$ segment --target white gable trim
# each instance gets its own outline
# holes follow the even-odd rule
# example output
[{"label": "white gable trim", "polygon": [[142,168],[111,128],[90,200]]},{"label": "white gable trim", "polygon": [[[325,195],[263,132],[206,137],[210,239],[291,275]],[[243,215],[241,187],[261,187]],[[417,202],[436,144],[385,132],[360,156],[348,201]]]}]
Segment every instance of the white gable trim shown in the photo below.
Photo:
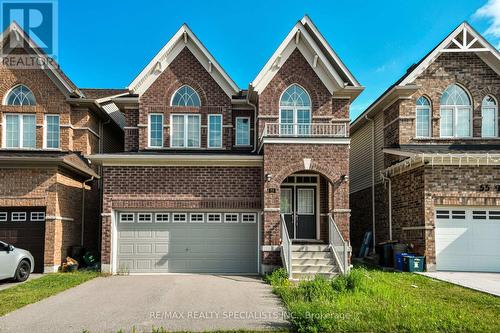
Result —
[{"label": "white gable trim", "polygon": [[[410,84],[436,60],[438,56],[442,53],[474,52],[478,54],[481,59],[500,75],[500,53],[466,22],[464,22],[458,27],[444,40],[398,85],[405,85]],[[466,37],[470,35],[473,39],[468,42]],[[478,48],[477,44],[481,45]],[[489,53],[490,57],[487,56]]]},{"label": "white gable trim", "polygon": [[[297,22],[290,32],[282,42],[268,61],[251,84],[254,90],[258,93],[262,92],[274,77],[295,49],[298,48],[309,64],[332,95],[336,91],[344,88],[348,83],[343,81],[328,59],[308,32],[304,24],[309,24],[310,18],[305,18],[301,21]],[[331,49],[322,36],[317,36],[327,50]],[[312,31],[317,34],[315,27],[311,24]],[[346,68],[339,61],[340,68]],[[352,74],[346,72],[345,74],[352,77]],[[335,60],[339,58],[332,53]]]},{"label": "white gable trim", "polygon": [[140,95],[146,91],[159,76],[171,63],[186,46],[223,90],[230,97],[239,92],[239,88],[236,84],[228,75],[186,24],[183,24],[176,33],[132,82],[128,87],[132,92]]}]

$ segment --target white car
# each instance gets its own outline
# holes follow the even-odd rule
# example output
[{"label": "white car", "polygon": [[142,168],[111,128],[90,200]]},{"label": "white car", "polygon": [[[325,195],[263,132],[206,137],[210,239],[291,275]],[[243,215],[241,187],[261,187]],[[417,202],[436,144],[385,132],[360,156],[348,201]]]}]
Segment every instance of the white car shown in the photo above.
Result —
[{"label": "white car", "polygon": [[20,249],[13,246],[4,242],[0,241],[0,280],[5,279],[10,279],[12,278],[18,282],[22,282],[28,279],[29,275],[33,272],[34,268],[34,259],[30,252],[26,250]]}]

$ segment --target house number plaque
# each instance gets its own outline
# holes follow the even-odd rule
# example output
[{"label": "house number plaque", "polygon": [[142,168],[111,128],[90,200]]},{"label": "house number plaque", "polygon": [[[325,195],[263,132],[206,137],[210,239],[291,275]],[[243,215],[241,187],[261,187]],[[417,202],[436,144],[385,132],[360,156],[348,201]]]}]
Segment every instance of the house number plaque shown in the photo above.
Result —
[{"label": "house number plaque", "polygon": [[491,185],[489,184],[480,184],[478,188],[478,191],[481,192],[488,192],[493,191],[500,192],[500,184]]}]

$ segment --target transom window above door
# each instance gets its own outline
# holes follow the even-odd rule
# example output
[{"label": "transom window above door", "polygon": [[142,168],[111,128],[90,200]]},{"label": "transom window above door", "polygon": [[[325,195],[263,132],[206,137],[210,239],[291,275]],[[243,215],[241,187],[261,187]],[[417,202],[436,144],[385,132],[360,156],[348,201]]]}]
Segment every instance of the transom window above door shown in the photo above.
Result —
[{"label": "transom window above door", "polygon": [[172,106],[195,107],[200,107],[201,103],[198,93],[191,87],[187,85],[184,85],[176,91],[172,98],[171,104]]},{"label": "transom window above door", "polygon": [[299,84],[291,84],[283,93],[280,100],[280,135],[307,135],[310,133],[311,115],[311,101],[308,93]]},{"label": "transom window above door", "polygon": [[472,137],[472,112],[471,101],[465,90],[461,87],[455,84],[448,87],[443,93],[440,100],[440,137]]}]

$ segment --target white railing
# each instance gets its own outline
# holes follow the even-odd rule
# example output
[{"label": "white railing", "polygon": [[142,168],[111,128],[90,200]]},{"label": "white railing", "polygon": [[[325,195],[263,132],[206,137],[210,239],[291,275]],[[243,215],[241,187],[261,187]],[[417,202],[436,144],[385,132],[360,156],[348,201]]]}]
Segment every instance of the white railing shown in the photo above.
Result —
[{"label": "white railing", "polygon": [[333,218],[331,214],[329,214],[329,245],[332,252],[336,260],[342,274],[346,275],[349,271],[350,267],[349,261],[350,247],[347,241],[345,241]]},{"label": "white railing", "polygon": [[280,216],[281,245],[281,255],[282,261],[284,266],[287,271],[289,279],[293,278],[292,277],[292,245],[286,225],[283,213]]},{"label": "white railing", "polygon": [[347,123],[272,123],[266,123],[261,137],[327,137],[329,138],[334,137],[344,138],[348,137],[347,127]]}]

